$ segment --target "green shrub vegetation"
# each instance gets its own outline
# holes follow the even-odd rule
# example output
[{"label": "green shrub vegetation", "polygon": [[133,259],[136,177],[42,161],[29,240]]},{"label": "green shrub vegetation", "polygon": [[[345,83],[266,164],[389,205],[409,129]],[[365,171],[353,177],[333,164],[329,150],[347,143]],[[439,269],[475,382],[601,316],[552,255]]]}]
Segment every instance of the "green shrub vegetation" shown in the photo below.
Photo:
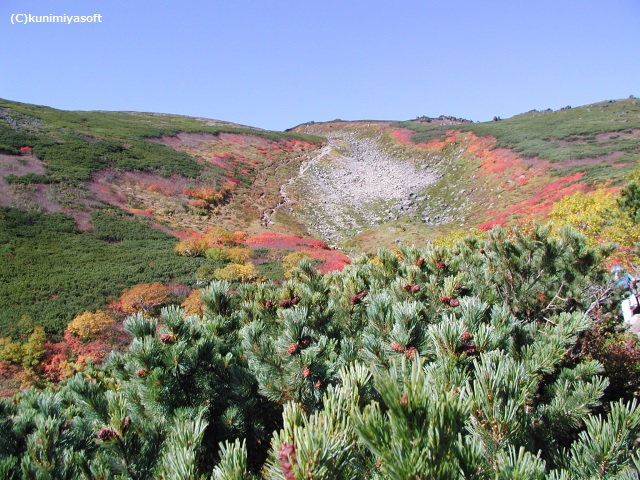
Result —
[{"label": "green shrub vegetation", "polygon": [[[380,250],[375,258],[360,257],[342,271],[321,275],[304,260],[286,282],[232,285],[224,280],[215,281],[202,290],[203,314],[189,315],[176,306],[165,307],[157,318],[137,313],[124,322],[132,338],[128,351],[112,354],[102,368],[88,367],[50,391],[27,390],[0,404],[0,474],[3,478],[172,479],[392,479],[633,479],[640,473],[640,452],[634,444],[640,431],[640,411],[636,400],[638,384],[608,383],[609,370],[620,363],[594,360],[610,342],[584,341],[595,332],[601,319],[615,309],[601,264],[603,252],[570,228],[553,234],[550,227],[537,226],[530,231],[493,229],[485,238],[469,237],[449,247],[431,245],[423,249],[404,246],[393,252]],[[625,337],[622,356],[637,352],[637,342]]]},{"label": "green shrub vegetation", "polygon": [[140,222],[109,211],[93,213],[94,231],[78,232],[72,218],[63,214],[46,215],[3,208],[0,212],[0,337],[25,333],[12,331],[17,319],[26,314],[52,334],[59,334],[73,318],[87,310],[93,311],[105,308],[110,300],[115,300],[124,289],[139,283],[179,281],[188,284],[194,284],[193,273],[202,260],[177,256],[173,251],[175,239]]},{"label": "green shrub vegetation", "polygon": [[32,147],[34,156],[46,162],[47,174],[55,179],[68,181],[87,180],[95,170],[113,168],[124,170],[150,170],[166,175],[174,173],[189,177],[196,177],[204,168],[187,154],[148,140],[165,136],[176,136],[179,132],[208,133],[215,135],[223,132],[250,134],[276,141],[284,139],[297,139],[320,144],[322,138],[310,135],[268,131],[232,125],[207,125],[204,121],[193,118],[167,115],[119,112],[82,112],[64,111],[45,107],[0,100],[0,106],[7,121],[0,120],[0,152],[18,154],[20,147],[27,146]]},{"label": "green shrub vegetation", "polygon": [[[575,108],[567,108],[556,111],[533,111],[500,121],[450,125],[435,125],[436,122],[428,123],[410,121],[396,123],[397,126],[410,129],[416,132],[411,139],[415,142],[427,142],[435,138],[444,139],[448,130],[455,130],[465,132],[472,132],[480,136],[494,136],[497,141],[495,146],[513,149],[525,158],[538,157],[559,164],[568,160],[603,157],[614,152],[622,152],[622,156],[616,159],[617,163],[636,164],[640,150],[637,138],[630,134],[640,128],[640,100],[632,98],[626,100],[608,101]],[[601,173],[593,180],[602,180],[613,173],[607,165],[607,171]],[[620,180],[630,171],[624,168],[617,172]],[[598,134],[610,134],[603,136]]]}]

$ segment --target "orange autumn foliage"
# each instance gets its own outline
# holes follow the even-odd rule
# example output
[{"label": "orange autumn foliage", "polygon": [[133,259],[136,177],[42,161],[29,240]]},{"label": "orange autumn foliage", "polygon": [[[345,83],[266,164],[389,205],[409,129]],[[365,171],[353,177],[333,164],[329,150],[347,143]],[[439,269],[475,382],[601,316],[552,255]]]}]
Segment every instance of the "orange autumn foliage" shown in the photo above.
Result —
[{"label": "orange autumn foliage", "polygon": [[181,306],[185,311],[187,315],[196,315],[201,316],[203,312],[204,306],[201,297],[201,289],[194,289],[187,297],[182,303]]},{"label": "orange autumn foliage", "polygon": [[170,289],[160,283],[156,282],[147,284],[139,284],[124,292],[119,299],[122,311],[126,313],[135,313],[139,312],[146,313],[150,312],[155,308],[166,303],[169,299]]}]

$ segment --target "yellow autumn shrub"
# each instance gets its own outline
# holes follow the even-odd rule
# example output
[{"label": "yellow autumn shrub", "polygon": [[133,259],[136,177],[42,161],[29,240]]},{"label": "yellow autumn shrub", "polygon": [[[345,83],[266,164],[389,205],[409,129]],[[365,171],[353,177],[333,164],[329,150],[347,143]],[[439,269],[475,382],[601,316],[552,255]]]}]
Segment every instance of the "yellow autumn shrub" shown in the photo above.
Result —
[{"label": "yellow autumn shrub", "polygon": [[174,249],[177,254],[181,256],[195,257],[204,255],[204,254],[208,247],[206,240],[201,238],[189,238],[179,242]]},{"label": "yellow autumn shrub", "polygon": [[103,311],[98,310],[94,313],[87,311],[73,319],[67,326],[67,330],[81,339],[94,339],[106,328],[114,323],[113,319]]},{"label": "yellow autumn shrub", "polygon": [[203,303],[201,297],[202,289],[193,289],[187,297],[182,303],[181,306],[185,311],[187,315],[197,315],[201,316],[203,312]]},{"label": "yellow autumn shrub", "polygon": [[253,255],[253,250],[247,247],[240,246],[236,246],[225,249],[225,253],[229,261],[233,263],[240,264],[246,263]]},{"label": "yellow autumn shrub", "polygon": [[209,229],[205,234],[205,240],[208,245],[217,245],[231,243],[235,242],[234,238],[234,234],[228,231],[223,228],[214,226]]},{"label": "yellow autumn shrub", "polygon": [[579,230],[585,235],[592,246],[601,243],[614,242],[622,246],[632,246],[640,240],[640,225],[633,223],[627,214],[621,211],[616,202],[618,195],[601,188],[594,191],[585,193],[578,192],[572,195],[567,196],[555,202],[549,216],[555,227],[559,228],[565,225],[569,225]]},{"label": "yellow autumn shrub", "polygon": [[252,263],[240,264],[231,263],[222,268],[216,269],[214,274],[216,279],[220,280],[235,281],[243,282],[253,280],[257,278],[259,273],[256,267]]},{"label": "yellow autumn shrub", "polygon": [[301,260],[306,259],[312,259],[311,255],[305,251],[299,250],[291,253],[283,257],[282,262],[285,277],[289,278],[292,272],[298,265]]}]

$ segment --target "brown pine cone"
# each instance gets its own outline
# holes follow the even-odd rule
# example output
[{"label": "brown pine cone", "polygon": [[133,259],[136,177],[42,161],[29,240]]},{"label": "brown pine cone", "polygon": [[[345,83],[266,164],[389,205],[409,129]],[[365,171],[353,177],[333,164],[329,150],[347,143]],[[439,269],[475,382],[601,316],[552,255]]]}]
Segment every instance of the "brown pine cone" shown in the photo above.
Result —
[{"label": "brown pine cone", "polygon": [[461,343],[465,343],[469,342],[472,338],[472,335],[466,330],[460,335],[459,340]]},{"label": "brown pine cone", "polygon": [[415,356],[418,352],[417,348],[414,347],[410,347],[405,351],[405,355],[408,359],[413,360]]},{"label": "brown pine cone", "polygon": [[160,337],[160,341],[163,343],[172,343],[176,341],[177,337],[174,333],[165,333],[167,334],[162,334]]},{"label": "brown pine cone", "polygon": [[100,440],[104,441],[108,441],[119,436],[117,432],[111,428],[105,427],[100,430],[97,434],[97,436]]}]

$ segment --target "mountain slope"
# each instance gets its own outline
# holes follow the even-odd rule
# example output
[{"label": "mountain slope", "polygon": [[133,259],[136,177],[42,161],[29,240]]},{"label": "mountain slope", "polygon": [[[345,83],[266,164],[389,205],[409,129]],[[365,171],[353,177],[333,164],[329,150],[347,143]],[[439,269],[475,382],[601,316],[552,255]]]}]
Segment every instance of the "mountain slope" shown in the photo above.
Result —
[{"label": "mountain slope", "polygon": [[[555,201],[570,193],[592,189],[601,183],[617,189],[640,159],[640,104],[633,98],[555,111],[531,112],[502,121],[473,123],[451,117],[423,118],[405,122],[377,121],[308,123],[286,132],[271,132],[214,120],[131,112],[70,112],[0,100],[0,197],[5,245],[1,253],[7,279],[2,290],[4,315],[0,324],[10,325],[25,313],[52,325],[51,331],[57,331],[84,308],[102,308],[120,291],[142,280],[196,284],[195,276],[186,274],[203,266],[198,259],[171,260],[176,239],[196,238],[213,226],[249,232],[248,246],[263,251],[260,262],[275,258],[263,252],[305,249],[327,269],[338,268],[346,262],[344,255],[301,237],[321,238],[349,252],[375,252],[378,247],[402,243],[421,245],[444,234],[463,234],[473,229],[543,217]],[[102,252],[119,245],[135,258],[135,248],[151,250],[159,229],[163,234],[157,265],[165,265],[163,273],[140,264],[136,274],[129,274],[114,254],[99,268],[123,274],[116,288],[106,287],[107,277],[93,282],[100,301],[83,304],[64,299],[81,297],[88,287],[73,281],[74,275],[91,278],[91,264],[82,253],[97,247]],[[69,214],[75,222],[74,240],[64,243],[37,214]],[[58,282],[69,286],[64,296],[50,287],[45,276],[36,281],[21,274],[23,264],[45,273],[54,264],[66,272]],[[20,238],[20,229],[11,226],[17,217],[45,229]],[[14,209],[31,212],[27,217],[18,215]],[[29,251],[37,252],[24,263]]]},{"label": "mountain slope", "polygon": [[[559,111],[531,112],[505,120],[476,124],[446,117],[436,119],[424,118],[408,122],[336,122],[307,124],[296,127],[293,131],[323,135],[330,141],[322,156],[302,165],[300,176],[292,183],[290,196],[298,199],[288,207],[314,232],[355,250],[375,251],[379,245],[390,246],[399,241],[417,244],[445,233],[460,232],[544,216],[556,200],[577,191],[587,191],[600,184],[617,188],[635,168],[640,157],[640,102],[634,98]],[[398,168],[404,172],[398,182]]]}]

